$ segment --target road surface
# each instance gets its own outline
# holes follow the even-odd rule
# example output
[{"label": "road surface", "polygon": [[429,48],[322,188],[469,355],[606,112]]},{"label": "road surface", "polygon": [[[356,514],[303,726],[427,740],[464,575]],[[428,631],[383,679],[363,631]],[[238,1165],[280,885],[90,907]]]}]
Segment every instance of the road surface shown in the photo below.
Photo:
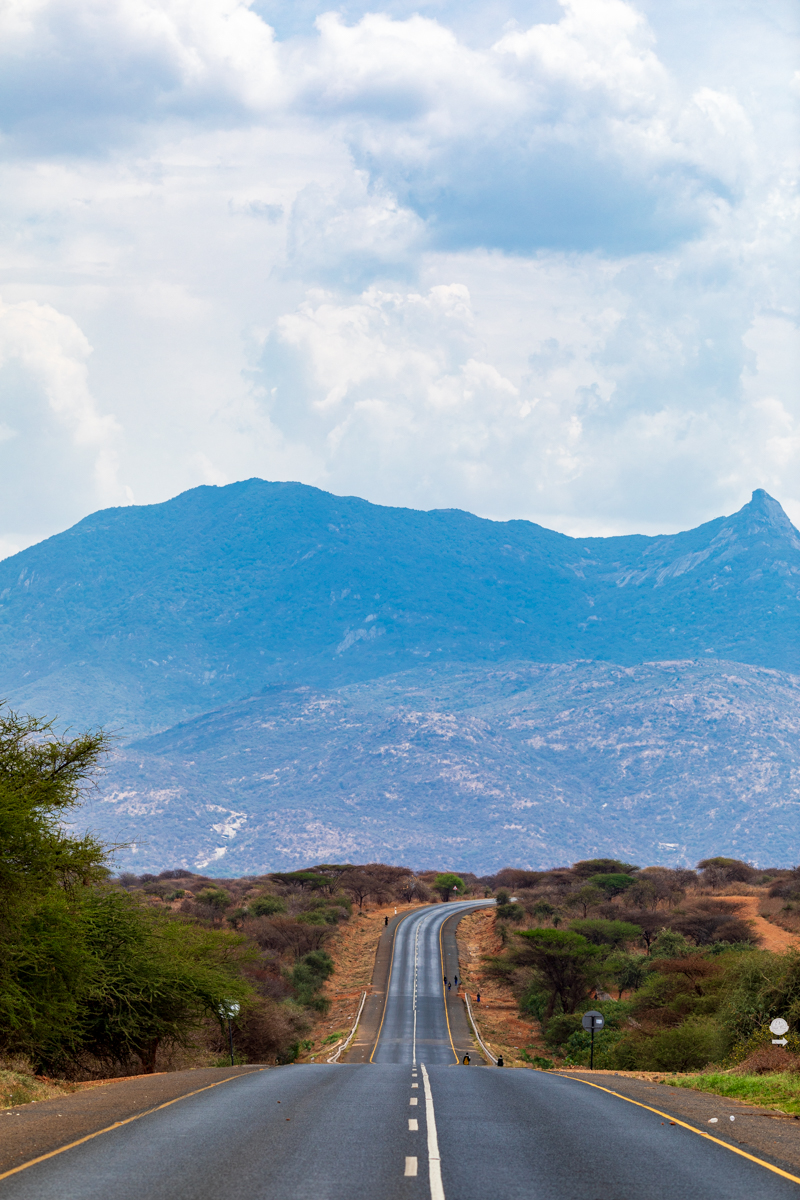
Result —
[{"label": "road surface", "polygon": [[455,912],[455,905],[426,909],[405,918],[398,926],[383,1021],[370,1063],[276,1067],[232,1079],[115,1128],[0,1179],[0,1200],[446,1200],[780,1200],[800,1197],[800,1183],[652,1111],[575,1080],[543,1072],[479,1066],[459,1066],[460,1048],[448,1014],[440,936],[441,924]]}]

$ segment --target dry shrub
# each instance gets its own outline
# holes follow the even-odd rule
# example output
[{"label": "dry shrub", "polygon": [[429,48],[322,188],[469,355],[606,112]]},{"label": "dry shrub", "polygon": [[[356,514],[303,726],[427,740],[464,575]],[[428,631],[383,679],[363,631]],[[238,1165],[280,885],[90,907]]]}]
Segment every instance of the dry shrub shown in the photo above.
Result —
[{"label": "dry shrub", "polygon": [[[309,1023],[304,1014],[296,1008],[265,999],[239,1014],[233,1025],[234,1053],[248,1063],[265,1064],[286,1061],[292,1057],[290,1047],[308,1032]],[[227,1025],[222,1029],[217,1023],[208,1023],[208,1045],[219,1060],[229,1054],[229,1046]]]},{"label": "dry shrub", "polygon": [[764,1045],[757,1048],[735,1068],[736,1073],[760,1075],[778,1072],[785,1072],[800,1073],[800,1055],[795,1054],[780,1046]]},{"label": "dry shrub", "polygon": [[244,925],[244,931],[255,940],[261,949],[279,954],[291,953],[297,960],[311,951],[322,949],[331,934],[331,927],[301,924],[290,918],[284,917],[258,917],[247,920]]}]

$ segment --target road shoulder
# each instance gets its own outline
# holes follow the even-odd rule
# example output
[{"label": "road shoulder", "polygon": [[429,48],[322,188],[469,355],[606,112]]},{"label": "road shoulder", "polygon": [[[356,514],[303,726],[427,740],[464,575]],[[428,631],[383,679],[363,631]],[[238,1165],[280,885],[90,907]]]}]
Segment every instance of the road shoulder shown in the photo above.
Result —
[{"label": "road shoulder", "polygon": [[264,1069],[258,1066],[229,1068],[204,1068],[108,1081],[91,1089],[40,1102],[34,1102],[0,1111],[0,1174],[101,1130],[203,1089]]},{"label": "road shoulder", "polygon": [[367,996],[355,1039],[350,1048],[340,1059],[341,1063],[354,1064],[362,1064],[368,1062],[377,1038],[383,1016],[390,976],[394,944],[394,937],[397,927],[404,918],[414,912],[419,911],[420,906],[415,906],[392,918],[382,930],[378,940],[370,990]]},{"label": "road shoulder", "polygon": [[800,1120],[730,1099],[603,1071],[585,1072],[551,1072],[573,1081],[576,1087],[584,1087],[587,1083],[603,1088],[675,1118],[730,1145],[771,1163],[795,1175],[800,1174]]}]

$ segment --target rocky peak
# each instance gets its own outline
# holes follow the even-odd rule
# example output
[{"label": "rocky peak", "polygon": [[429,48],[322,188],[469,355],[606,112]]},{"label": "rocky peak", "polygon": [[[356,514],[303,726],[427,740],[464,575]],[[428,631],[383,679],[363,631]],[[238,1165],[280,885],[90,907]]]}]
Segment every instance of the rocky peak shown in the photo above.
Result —
[{"label": "rocky peak", "polygon": [[779,541],[788,543],[793,549],[800,552],[800,535],[779,503],[762,488],[753,491],[751,501],[725,521],[724,526],[727,531],[733,531],[737,536],[766,538],[771,542]]}]

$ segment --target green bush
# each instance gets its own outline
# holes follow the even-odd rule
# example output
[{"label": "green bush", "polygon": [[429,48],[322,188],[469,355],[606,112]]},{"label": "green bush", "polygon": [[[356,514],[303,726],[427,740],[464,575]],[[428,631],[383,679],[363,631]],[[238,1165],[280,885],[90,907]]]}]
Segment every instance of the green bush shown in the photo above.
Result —
[{"label": "green bush", "polygon": [[544,1030],[544,1038],[547,1045],[554,1050],[566,1045],[571,1037],[578,1032],[582,1032],[582,1025],[581,1014],[575,1013],[570,1014],[562,1013],[551,1018],[547,1023]]},{"label": "green bush", "polygon": [[662,958],[669,959],[691,954],[694,949],[681,933],[665,928],[655,939],[651,945],[650,957],[654,959]]},{"label": "green bush", "polygon": [[524,1061],[540,1069],[546,1070],[553,1069],[554,1065],[554,1060],[537,1055],[530,1056],[525,1048],[520,1053],[520,1058]]},{"label": "green bush", "polygon": [[683,1072],[702,1068],[712,1062],[720,1061],[725,1057],[728,1047],[724,1032],[716,1022],[691,1020],[673,1029],[666,1029],[650,1038],[643,1045],[638,1061],[645,1069]]},{"label": "green bush", "polygon": [[194,896],[195,902],[221,912],[230,907],[232,900],[228,892],[221,888],[212,886],[199,890]]},{"label": "green bush", "polygon": [[291,982],[298,1002],[322,1012],[326,1011],[331,1003],[317,994],[334,970],[333,961],[327,951],[317,950],[308,953],[296,963],[291,973]]},{"label": "green bush", "polygon": [[637,941],[641,938],[642,930],[640,926],[620,920],[609,920],[597,918],[573,920],[570,924],[570,929],[586,938],[591,943],[598,946],[603,946],[619,949],[626,945]]},{"label": "green bush", "polygon": [[496,909],[497,916],[502,919],[517,922],[522,921],[525,917],[525,911],[523,907],[516,903],[508,903],[506,904],[498,905]]},{"label": "green bush", "polygon": [[250,902],[247,907],[247,911],[251,916],[258,917],[268,916],[285,913],[286,911],[286,903],[281,899],[274,896],[263,896],[255,899]]}]

